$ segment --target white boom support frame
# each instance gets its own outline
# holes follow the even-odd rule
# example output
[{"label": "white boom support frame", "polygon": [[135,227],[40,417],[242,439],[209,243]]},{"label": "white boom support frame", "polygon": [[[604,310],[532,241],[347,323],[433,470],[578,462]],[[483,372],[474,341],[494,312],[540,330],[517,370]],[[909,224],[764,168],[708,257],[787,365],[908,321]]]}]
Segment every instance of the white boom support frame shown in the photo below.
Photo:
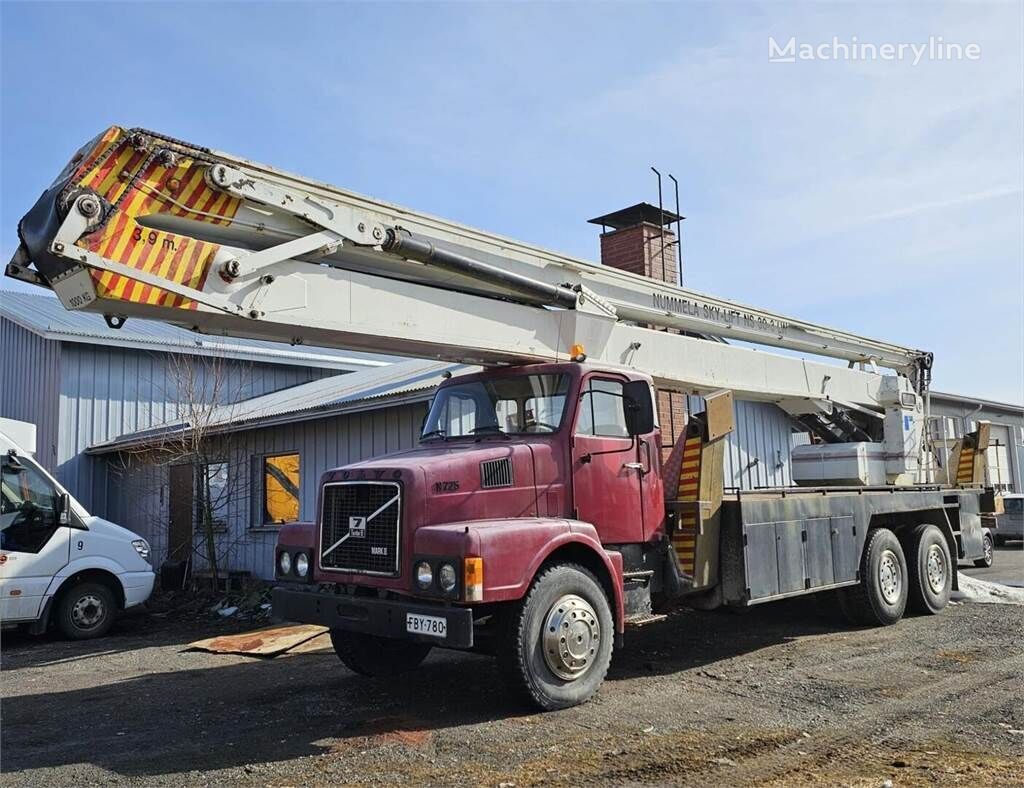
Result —
[{"label": "white boom support frame", "polygon": [[[890,440],[886,417],[886,448],[906,471],[919,468],[923,397],[930,354],[756,309],[614,269],[586,263],[347,192],[223,153],[193,150],[161,139],[159,143],[210,162],[207,183],[243,201],[231,222],[213,224],[163,212],[139,219],[144,226],[221,244],[211,273],[200,291],[126,266],[74,245],[97,215],[89,193],[76,198],[48,249],[68,261],[68,270],[48,282],[68,308],[171,321],[205,333],[241,336],[491,365],[566,360],[573,345],[582,345],[590,362],[642,370],[660,387],[699,394],[727,388],[744,398],[775,402],[792,413],[829,412],[833,405],[887,415],[910,415],[914,428]],[[117,273],[198,302],[194,311],[149,304],[98,299],[88,268]],[[849,368],[657,330],[676,329],[847,360]],[[412,261],[400,241],[407,236],[420,245]],[[875,365],[894,369],[897,375],[878,374]]]}]

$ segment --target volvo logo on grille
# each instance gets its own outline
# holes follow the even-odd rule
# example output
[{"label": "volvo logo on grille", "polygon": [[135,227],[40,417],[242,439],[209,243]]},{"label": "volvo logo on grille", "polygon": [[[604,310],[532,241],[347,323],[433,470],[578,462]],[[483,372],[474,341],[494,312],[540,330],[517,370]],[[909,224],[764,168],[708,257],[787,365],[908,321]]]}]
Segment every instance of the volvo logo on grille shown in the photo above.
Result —
[{"label": "volvo logo on grille", "polygon": [[349,516],[349,536],[353,538],[357,538],[366,539],[366,531],[367,517],[361,517]]}]

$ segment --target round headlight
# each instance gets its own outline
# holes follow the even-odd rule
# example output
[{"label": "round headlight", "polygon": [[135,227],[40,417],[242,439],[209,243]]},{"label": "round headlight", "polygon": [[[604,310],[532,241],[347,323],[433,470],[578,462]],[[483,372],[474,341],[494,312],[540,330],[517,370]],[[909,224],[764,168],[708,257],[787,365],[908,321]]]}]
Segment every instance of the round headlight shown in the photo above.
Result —
[{"label": "round headlight", "polygon": [[424,561],[416,565],[416,579],[417,583],[421,588],[426,589],[431,585],[433,579],[431,565]]},{"label": "round headlight", "polygon": [[296,554],[294,563],[296,574],[300,577],[306,577],[309,569],[309,558],[305,552],[300,552]]},{"label": "round headlight", "polygon": [[279,557],[279,567],[282,575],[286,575],[290,573],[292,565],[291,555],[287,552],[282,552]]},{"label": "round headlight", "polygon": [[457,582],[457,576],[454,568],[450,563],[445,563],[440,566],[439,571],[438,579],[440,587],[446,592],[450,592],[455,589]]}]

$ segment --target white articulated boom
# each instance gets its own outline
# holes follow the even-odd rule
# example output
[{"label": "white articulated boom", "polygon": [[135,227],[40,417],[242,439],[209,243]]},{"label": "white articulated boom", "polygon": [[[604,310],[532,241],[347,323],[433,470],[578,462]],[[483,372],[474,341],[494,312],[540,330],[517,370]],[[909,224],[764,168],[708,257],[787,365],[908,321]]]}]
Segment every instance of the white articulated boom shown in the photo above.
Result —
[{"label": "white articulated boom", "polygon": [[[775,402],[794,414],[832,414],[834,409],[886,417],[886,450],[901,473],[917,470],[931,354],[820,326],[542,250],[149,132],[114,127],[82,149],[19,227],[22,245],[7,274],[52,287],[67,308],[103,313],[115,324],[127,317],[157,318],[203,332],[492,365],[565,360],[582,350],[591,362],[642,370],[660,387],[699,394],[730,388],[743,398]],[[737,340],[848,361],[848,368],[672,333],[663,329]]]}]

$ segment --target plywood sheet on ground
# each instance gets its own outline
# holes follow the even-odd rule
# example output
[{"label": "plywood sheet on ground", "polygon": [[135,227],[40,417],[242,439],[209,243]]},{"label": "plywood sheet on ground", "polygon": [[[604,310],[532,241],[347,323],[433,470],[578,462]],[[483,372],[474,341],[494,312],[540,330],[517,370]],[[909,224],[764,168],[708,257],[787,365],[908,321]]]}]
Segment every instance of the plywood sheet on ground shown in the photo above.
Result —
[{"label": "plywood sheet on ground", "polygon": [[329,631],[324,627],[313,625],[284,625],[264,628],[244,633],[219,636],[189,643],[184,650],[200,650],[213,653],[234,654],[265,657],[272,657],[289,652],[316,639],[324,640],[329,646],[329,638],[319,638]]}]

